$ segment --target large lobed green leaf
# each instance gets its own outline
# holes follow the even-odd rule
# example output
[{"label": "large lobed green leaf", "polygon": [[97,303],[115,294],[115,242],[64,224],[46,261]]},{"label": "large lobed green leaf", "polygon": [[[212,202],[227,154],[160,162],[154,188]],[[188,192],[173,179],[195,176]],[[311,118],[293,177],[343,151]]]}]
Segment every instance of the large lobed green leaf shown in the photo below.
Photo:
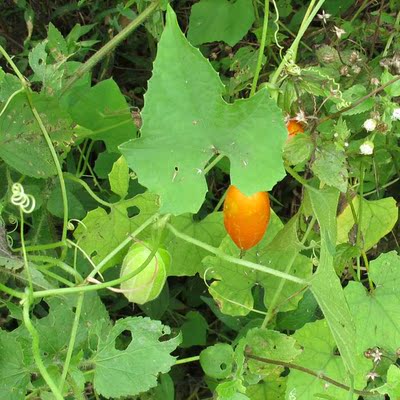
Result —
[{"label": "large lobed green leaf", "polygon": [[220,153],[229,157],[231,164],[231,181],[247,194],[263,190],[270,190],[285,174],[282,159],[282,148],[287,137],[287,133],[281,112],[265,90],[261,90],[252,98],[228,104],[222,99],[224,88],[218,75],[197,49],[190,45],[179,29],[174,11],[168,7],[166,26],[159,44],[152,77],[149,82],[143,112],[143,125],[141,137],[123,144],[119,148],[127,160],[129,166],[137,173],[140,182],[151,191],[160,195],[161,204],[160,213],[171,213],[177,215],[187,212],[197,213],[203,201],[207,188],[203,170],[208,162],[215,154]]}]

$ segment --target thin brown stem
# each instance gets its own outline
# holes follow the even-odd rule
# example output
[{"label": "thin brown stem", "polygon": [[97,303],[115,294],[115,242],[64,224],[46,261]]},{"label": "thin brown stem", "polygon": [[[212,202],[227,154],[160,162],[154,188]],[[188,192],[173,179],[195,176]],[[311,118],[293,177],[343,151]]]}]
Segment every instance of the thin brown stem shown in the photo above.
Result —
[{"label": "thin brown stem", "polygon": [[[348,386],[329,377],[321,372],[316,372],[312,370],[302,366],[295,364],[279,360],[275,360],[267,358],[256,356],[251,354],[249,349],[246,349],[246,357],[263,363],[281,366],[291,369],[294,369],[316,377],[344,390],[349,391],[352,389]],[[369,391],[359,390],[354,389],[354,393],[363,396],[371,396],[375,394]]]},{"label": "thin brown stem", "polygon": [[364,101],[385,89],[387,87],[396,82],[400,80],[400,76],[398,76],[384,84],[379,87],[370,93],[364,96],[353,103],[349,106],[342,109],[337,112],[320,119],[317,123],[317,125],[319,125],[331,119],[333,119],[339,116],[343,113],[352,109],[356,107],[360,104],[364,102]]}]

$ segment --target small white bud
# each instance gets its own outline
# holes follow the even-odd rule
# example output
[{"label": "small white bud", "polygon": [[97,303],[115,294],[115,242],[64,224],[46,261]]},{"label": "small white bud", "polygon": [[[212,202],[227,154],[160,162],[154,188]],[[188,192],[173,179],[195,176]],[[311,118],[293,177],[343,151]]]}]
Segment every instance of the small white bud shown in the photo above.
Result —
[{"label": "small white bud", "polygon": [[361,144],[359,149],[361,154],[366,155],[372,155],[374,150],[374,143],[371,141],[368,140]]},{"label": "small white bud", "polygon": [[375,130],[377,123],[377,121],[373,119],[368,119],[364,122],[363,126],[366,130],[370,132],[371,131]]},{"label": "small white bud", "polygon": [[346,148],[349,147],[349,143],[347,142],[345,142],[344,145]]},{"label": "small white bud", "polygon": [[396,110],[395,108],[392,114],[392,120],[400,120],[400,108],[396,108]]},{"label": "small white bud", "polygon": [[337,136],[339,136],[337,132],[335,134],[334,132],[334,137],[337,138],[339,137]]}]

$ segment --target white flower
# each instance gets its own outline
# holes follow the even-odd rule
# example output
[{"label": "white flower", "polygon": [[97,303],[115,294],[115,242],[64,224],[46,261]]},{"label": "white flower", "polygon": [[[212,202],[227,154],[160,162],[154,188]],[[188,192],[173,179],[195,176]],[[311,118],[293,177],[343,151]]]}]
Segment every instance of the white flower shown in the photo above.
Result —
[{"label": "white flower", "polygon": [[374,362],[376,363],[381,361],[381,358],[383,354],[380,350],[379,348],[375,348],[371,353],[371,355],[373,359]]},{"label": "white flower", "polygon": [[336,34],[339,39],[340,39],[342,35],[346,33],[346,31],[336,26],[334,26],[333,30],[335,34]]},{"label": "white flower", "polygon": [[371,372],[367,374],[366,377],[367,379],[371,379],[373,381],[376,379],[374,378],[380,377],[378,376],[380,375],[375,372]]},{"label": "white flower", "polygon": [[329,19],[331,16],[331,14],[327,13],[326,14],[324,10],[322,10],[322,14],[317,14],[317,17],[321,20],[324,22],[322,23],[326,23],[327,19]]},{"label": "white flower", "polygon": [[373,119],[368,119],[364,122],[363,126],[366,130],[370,132],[371,131],[375,130],[377,123],[377,121]]},{"label": "white flower", "polygon": [[294,118],[297,122],[303,123],[307,123],[305,114],[303,110],[300,110],[296,115]]},{"label": "white flower", "polygon": [[374,143],[371,141],[368,140],[361,144],[359,149],[361,154],[365,155],[369,155],[373,154],[374,148]]},{"label": "white flower", "polygon": [[392,114],[392,120],[400,120],[400,108],[396,108],[396,110],[395,108]]}]

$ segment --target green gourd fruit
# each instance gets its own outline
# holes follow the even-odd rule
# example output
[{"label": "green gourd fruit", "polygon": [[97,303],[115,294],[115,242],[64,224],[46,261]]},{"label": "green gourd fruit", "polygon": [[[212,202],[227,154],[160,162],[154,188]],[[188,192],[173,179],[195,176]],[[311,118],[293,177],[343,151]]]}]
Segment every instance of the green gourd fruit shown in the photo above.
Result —
[{"label": "green gourd fruit", "polygon": [[[140,272],[130,279],[121,283],[120,288],[124,291],[123,293],[131,303],[143,304],[153,300],[158,297],[166,281],[171,260],[169,253],[163,249],[158,249],[155,255],[146,267]],[[147,243],[135,243],[128,252],[123,261],[121,269],[120,276],[124,277],[139,269],[151,253],[151,246]]]}]

